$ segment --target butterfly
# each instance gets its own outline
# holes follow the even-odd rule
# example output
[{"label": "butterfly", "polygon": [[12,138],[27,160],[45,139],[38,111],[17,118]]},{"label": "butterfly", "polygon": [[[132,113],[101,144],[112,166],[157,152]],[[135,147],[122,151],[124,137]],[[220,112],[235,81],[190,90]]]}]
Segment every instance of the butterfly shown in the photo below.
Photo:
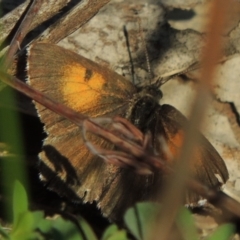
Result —
[{"label": "butterfly", "polygon": [[[102,66],[75,53],[55,45],[44,43],[35,43],[30,46],[28,50],[27,68],[28,84],[37,89],[56,101],[69,107],[76,111],[93,118],[100,117],[109,117],[120,116],[126,118],[144,133],[150,132],[152,137],[151,144],[160,157],[171,163],[171,160],[162,149],[162,143],[159,136],[163,138],[173,158],[177,156],[181,147],[184,136],[184,127],[189,121],[176,109],[169,104],[160,105],[159,101],[162,95],[161,90],[154,84],[143,87],[137,87],[120,75]],[[56,114],[36,102],[36,107],[41,120],[44,124],[47,137],[44,141],[42,151],[39,155],[40,161],[39,167],[41,180],[46,183],[48,188],[76,202],[96,202],[103,214],[113,220],[120,218],[126,209],[138,201],[159,201],[161,193],[161,188],[164,176],[164,172],[158,171],[149,176],[136,174],[132,169],[122,168],[107,163],[89,151],[82,137],[82,129],[63,117]],[[207,186],[219,188],[220,183],[216,175],[220,177],[222,182],[226,182],[228,178],[228,172],[224,161],[207,139],[199,132],[200,140],[190,164],[191,175]],[[107,149],[113,149],[114,145],[93,134],[89,134],[88,139],[94,144]],[[201,198],[192,192],[187,192],[186,197],[186,203],[192,203],[197,201]]]}]

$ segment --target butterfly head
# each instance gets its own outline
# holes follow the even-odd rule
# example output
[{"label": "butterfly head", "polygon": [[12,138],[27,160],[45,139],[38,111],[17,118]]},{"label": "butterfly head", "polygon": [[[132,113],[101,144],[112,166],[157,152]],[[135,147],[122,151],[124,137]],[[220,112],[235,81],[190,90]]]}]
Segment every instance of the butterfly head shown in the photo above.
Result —
[{"label": "butterfly head", "polygon": [[143,97],[147,96],[145,97],[149,97],[151,98],[158,103],[159,103],[159,102],[163,95],[162,92],[156,84],[152,84],[152,85],[145,86],[143,87],[139,87],[138,92],[139,96]]}]

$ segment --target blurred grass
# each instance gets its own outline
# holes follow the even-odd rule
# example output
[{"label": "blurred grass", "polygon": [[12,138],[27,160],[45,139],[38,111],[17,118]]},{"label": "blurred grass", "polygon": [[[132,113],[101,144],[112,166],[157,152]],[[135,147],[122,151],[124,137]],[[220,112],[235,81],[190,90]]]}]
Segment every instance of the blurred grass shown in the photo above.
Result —
[{"label": "blurred grass", "polygon": [[[12,205],[12,197],[13,187],[15,180],[19,180],[25,187],[25,189],[28,189],[26,169],[25,168],[23,140],[19,115],[17,112],[9,108],[0,108],[0,134],[1,142],[7,144],[10,149],[6,157],[3,157],[1,163],[1,178],[3,195],[6,200],[4,203],[6,205],[3,210],[6,217],[12,219],[12,214],[10,210]],[[4,90],[3,99],[10,103],[10,106],[14,106],[16,102],[16,98],[14,92],[11,88],[7,87]]]}]

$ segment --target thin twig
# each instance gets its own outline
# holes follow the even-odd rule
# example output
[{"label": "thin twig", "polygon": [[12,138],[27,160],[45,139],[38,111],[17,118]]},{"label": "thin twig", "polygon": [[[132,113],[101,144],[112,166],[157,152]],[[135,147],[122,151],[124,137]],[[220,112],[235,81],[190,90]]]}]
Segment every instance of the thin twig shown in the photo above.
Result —
[{"label": "thin twig", "polygon": [[96,15],[99,10],[111,0],[100,0],[102,1],[94,0],[83,0],[68,12],[60,19],[54,24],[53,24],[47,29],[45,31],[39,38],[35,38],[34,41],[42,41],[50,43],[56,43],[68,36],[87,22],[95,15]]},{"label": "thin twig", "polygon": [[4,58],[4,63],[0,66],[4,68],[4,69],[8,69],[9,65],[13,62],[13,57],[27,33],[29,32],[30,26],[31,26],[33,17],[35,16],[41,7],[43,3],[43,0],[34,0],[31,5],[29,9],[24,18],[11,42],[10,46]]},{"label": "thin twig", "polygon": [[[32,22],[29,31],[33,30],[34,29],[41,24],[55,15],[64,7],[68,4],[69,0],[44,0],[41,9],[35,16],[32,20]],[[3,42],[12,30],[25,10],[29,4],[30,1],[25,1],[24,3],[20,5],[15,9],[11,12],[7,14],[2,18],[0,19],[1,31],[0,42]]]}]

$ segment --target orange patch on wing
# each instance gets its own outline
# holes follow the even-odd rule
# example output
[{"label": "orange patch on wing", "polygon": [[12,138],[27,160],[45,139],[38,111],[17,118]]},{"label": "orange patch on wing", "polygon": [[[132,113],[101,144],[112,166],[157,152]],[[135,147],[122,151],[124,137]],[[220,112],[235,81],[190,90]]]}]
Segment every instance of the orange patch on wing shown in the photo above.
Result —
[{"label": "orange patch on wing", "polygon": [[[96,72],[92,72],[84,67],[80,65],[76,64],[72,64],[70,65],[66,65],[62,71],[64,74],[64,83],[61,90],[63,95],[64,100],[68,106],[78,111],[83,112],[88,109],[93,108],[97,106],[101,100],[101,96],[103,89],[104,84],[106,84],[106,80],[104,79],[102,75]],[[80,94],[85,94],[83,95]]]},{"label": "orange patch on wing", "polygon": [[181,130],[180,129],[177,133],[172,136],[169,140],[170,144],[169,145],[169,150],[171,154],[174,159],[178,157],[179,153],[179,151],[181,148],[183,143],[184,137],[184,132]]}]

